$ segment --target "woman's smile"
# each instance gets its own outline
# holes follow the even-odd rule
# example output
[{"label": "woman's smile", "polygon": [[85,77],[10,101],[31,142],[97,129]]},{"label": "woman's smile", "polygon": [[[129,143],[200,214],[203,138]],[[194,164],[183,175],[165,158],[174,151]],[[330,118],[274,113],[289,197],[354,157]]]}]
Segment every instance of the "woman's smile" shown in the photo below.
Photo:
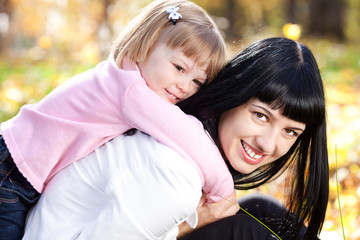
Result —
[{"label": "woman's smile", "polygon": [[266,156],[266,155],[261,153],[253,148],[245,142],[246,141],[241,140],[241,144],[243,153],[244,160],[248,162],[250,164],[257,164],[261,162]]},{"label": "woman's smile", "polygon": [[288,152],[288,151],[295,142],[297,138],[305,129],[305,124],[290,119],[282,115],[282,109],[272,109],[270,105],[255,98],[242,105],[225,112],[221,117],[219,124],[219,139],[225,155],[234,169],[245,174],[250,173],[260,167],[275,161]]}]

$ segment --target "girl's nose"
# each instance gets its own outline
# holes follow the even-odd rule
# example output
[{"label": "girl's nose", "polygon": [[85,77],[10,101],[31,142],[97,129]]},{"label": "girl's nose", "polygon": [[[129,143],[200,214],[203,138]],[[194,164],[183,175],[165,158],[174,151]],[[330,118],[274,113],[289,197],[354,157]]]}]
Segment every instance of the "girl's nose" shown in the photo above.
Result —
[{"label": "girl's nose", "polygon": [[192,80],[187,79],[183,78],[181,78],[177,83],[177,87],[182,93],[186,93],[190,91],[190,88]]}]

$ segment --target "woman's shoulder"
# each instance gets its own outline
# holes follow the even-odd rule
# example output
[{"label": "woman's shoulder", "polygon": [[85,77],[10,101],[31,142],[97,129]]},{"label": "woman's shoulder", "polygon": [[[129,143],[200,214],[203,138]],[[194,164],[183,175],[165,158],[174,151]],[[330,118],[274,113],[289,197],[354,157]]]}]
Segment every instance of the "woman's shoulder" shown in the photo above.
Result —
[{"label": "woman's shoulder", "polygon": [[[188,220],[196,215],[196,208],[201,196],[201,181],[198,172],[189,161],[180,156],[177,152],[156,140],[152,137],[137,130],[137,133],[131,136],[126,136],[122,135],[115,138],[108,144],[115,148],[113,150],[122,155],[111,168],[113,172],[111,182],[107,188],[107,191],[117,195],[117,199],[119,206],[126,206],[127,212],[132,213],[129,217],[138,226],[149,231],[152,235],[160,237],[168,231],[182,222]],[[146,204],[143,204],[143,196],[146,200]],[[126,215],[122,215],[123,219],[127,219]],[[157,216],[155,222],[153,216]]]},{"label": "woman's shoulder", "polygon": [[111,161],[111,164],[120,165],[126,165],[130,169],[139,169],[151,167],[152,168],[172,169],[179,172],[185,170],[191,174],[195,173],[198,175],[196,170],[190,161],[186,159],[176,151],[147,134],[138,131],[133,135],[129,136],[121,135],[116,137],[97,150],[98,152],[102,151],[99,156],[107,156],[107,159],[111,159],[107,155],[117,156],[120,161]]}]

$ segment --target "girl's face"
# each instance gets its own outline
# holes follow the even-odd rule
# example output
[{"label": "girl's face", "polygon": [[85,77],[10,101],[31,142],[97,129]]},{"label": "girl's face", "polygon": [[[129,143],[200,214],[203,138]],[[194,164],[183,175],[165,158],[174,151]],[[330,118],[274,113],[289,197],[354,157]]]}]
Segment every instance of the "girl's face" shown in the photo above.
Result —
[{"label": "girl's face", "polygon": [[221,116],[219,124],[219,137],[222,148],[232,167],[240,173],[247,174],[252,172],[262,166],[275,161],[288,152],[288,151],[295,142],[300,134],[305,130],[306,124],[295,121],[283,116],[281,109],[275,110],[268,105],[255,98],[248,101],[247,103],[226,112]]},{"label": "girl's face", "polygon": [[186,57],[180,49],[172,49],[167,47],[166,44],[160,44],[154,48],[145,60],[137,62],[139,69],[148,86],[156,93],[163,98],[173,104],[175,104],[191,96],[198,91],[201,85],[205,83],[207,79],[206,66],[198,66],[196,62],[193,59]]}]

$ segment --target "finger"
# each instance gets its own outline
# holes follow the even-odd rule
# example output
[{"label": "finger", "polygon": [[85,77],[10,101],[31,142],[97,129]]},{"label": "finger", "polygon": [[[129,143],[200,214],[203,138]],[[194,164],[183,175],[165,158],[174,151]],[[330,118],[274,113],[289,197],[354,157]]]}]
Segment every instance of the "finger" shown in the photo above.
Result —
[{"label": "finger", "polygon": [[207,201],[206,194],[205,192],[202,192],[202,195],[199,201],[199,205],[198,203],[199,206],[205,205],[203,204]]},{"label": "finger", "polygon": [[236,191],[234,190],[230,195],[225,198],[228,199],[230,201],[235,203],[236,201],[237,203],[236,198]]}]

